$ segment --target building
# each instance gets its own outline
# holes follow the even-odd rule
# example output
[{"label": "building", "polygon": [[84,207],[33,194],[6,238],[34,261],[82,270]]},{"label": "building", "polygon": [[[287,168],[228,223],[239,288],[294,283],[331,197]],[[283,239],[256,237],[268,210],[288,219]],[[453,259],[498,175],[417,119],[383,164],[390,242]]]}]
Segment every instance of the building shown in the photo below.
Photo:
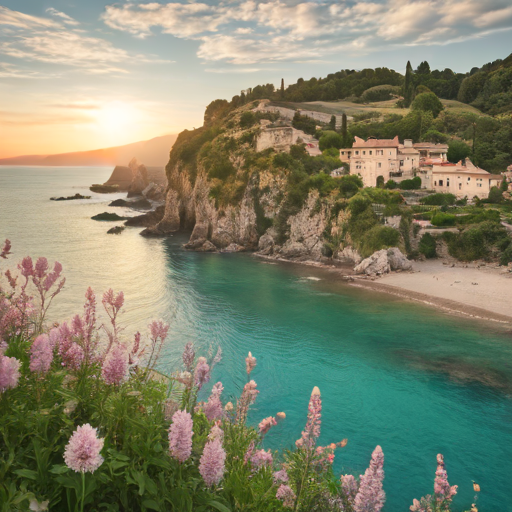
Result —
[{"label": "building", "polygon": [[475,196],[481,199],[487,198],[492,187],[499,187],[503,179],[502,175],[492,175],[486,171],[475,166],[467,157],[464,162],[453,164],[447,162],[439,164],[432,165],[431,169],[426,170],[422,175],[422,186],[440,193],[450,193],[455,195],[458,199],[466,197],[471,200]]},{"label": "building", "polygon": [[380,139],[370,138],[366,141],[356,136],[352,148],[340,150],[340,161],[350,163],[350,174],[360,174],[365,186],[376,186],[378,176],[382,176],[385,182],[391,179],[398,182],[412,178],[419,169],[422,161],[431,160],[437,163],[445,162],[448,146],[443,144],[421,143],[413,144],[412,140],[406,140],[401,144],[397,136],[393,139]]}]

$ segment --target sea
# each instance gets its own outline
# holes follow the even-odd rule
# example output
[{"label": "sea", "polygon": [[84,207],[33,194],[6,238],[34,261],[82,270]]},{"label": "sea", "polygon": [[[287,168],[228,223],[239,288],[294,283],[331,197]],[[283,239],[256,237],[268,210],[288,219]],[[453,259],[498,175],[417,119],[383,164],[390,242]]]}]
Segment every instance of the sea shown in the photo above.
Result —
[{"label": "sea", "polygon": [[[129,216],[135,211],[107,206],[109,202],[125,195],[89,193],[88,186],[106,181],[113,168],[83,167],[0,167],[0,240],[11,239],[13,249],[9,260],[0,262],[3,270],[26,255],[62,262],[67,283],[49,312],[49,321],[63,320],[81,312],[86,288],[91,286],[99,297],[108,289],[125,292],[122,336],[129,340],[137,329],[146,334],[149,321],[162,318],[172,326],[157,368],[167,374],[180,367],[180,355],[187,341],[193,342],[201,354],[222,347],[223,357],[204,392],[204,399],[215,382],[224,383],[224,399],[235,401],[247,380],[244,359],[250,350],[258,361],[252,376],[260,392],[248,420],[255,425],[265,417],[285,411],[286,419],[271,429],[264,441],[265,449],[292,449],[306,422],[308,401],[314,385],[321,389],[323,407],[320,445],[348,439],[347,447],[337,450],[334,465],[335,474],[363,474],[377,445],[384,449],[386,512],[408,511],[413,499],[433,492],[437,453],[443,453],[450,484],[459,486],[453,510],[468,510],[474,501],[481,512],[512,512],[512,331],[499,324],[448,315],[432,308],[387,295],[350,287],[329,271],[292,264],[268,262],[249,254],[205,254],[185,251],[186,233],[157,239],[140,237],[141,228],[128,228],[119,235],[106,234],[108,229],[121,223],[92,221],[91,216],[107,211]],[[69,196],[78,193],[92,196],[90,200],[50,201],[51,196]],[[480,484],[481,491],[476,498],[472,482]]]}]

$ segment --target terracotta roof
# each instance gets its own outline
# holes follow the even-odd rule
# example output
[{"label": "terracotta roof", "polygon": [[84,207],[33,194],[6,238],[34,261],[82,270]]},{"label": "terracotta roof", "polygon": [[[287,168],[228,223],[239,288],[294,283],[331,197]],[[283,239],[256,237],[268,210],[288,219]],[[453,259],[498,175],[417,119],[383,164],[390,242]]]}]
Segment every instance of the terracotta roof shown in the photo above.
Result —
[{"label": "terracotta roof", "polygon": [[366,141],[356,136],[354,139],[355,141],[352,148],[363,148],[386,147],[398,147],[400,144],[397,136],[393,139],[378,139],[370,138]]}]

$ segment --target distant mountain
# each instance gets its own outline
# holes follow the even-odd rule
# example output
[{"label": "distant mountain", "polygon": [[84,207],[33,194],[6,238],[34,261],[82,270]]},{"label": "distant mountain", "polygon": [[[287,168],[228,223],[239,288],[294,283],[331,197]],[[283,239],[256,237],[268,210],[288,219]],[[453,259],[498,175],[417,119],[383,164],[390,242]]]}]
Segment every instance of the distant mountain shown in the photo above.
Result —
[{"label": "distant mountain", "polygon": [[29,155],[0,159],[0,165],[29,165],[52,166],[103,166],[123,164],[126,165],[134,156],[140,162],[148,166],[162,167],[166,165],[169,159],[169,153],[178,135],[173,134],[154,138],[150,140],[110,148],[52,155]]}]

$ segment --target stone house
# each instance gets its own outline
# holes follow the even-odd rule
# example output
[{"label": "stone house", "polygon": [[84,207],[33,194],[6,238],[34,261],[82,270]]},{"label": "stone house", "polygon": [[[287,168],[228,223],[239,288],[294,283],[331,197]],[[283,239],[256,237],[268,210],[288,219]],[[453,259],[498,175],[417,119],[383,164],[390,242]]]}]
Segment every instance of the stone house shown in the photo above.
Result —
[{"label": "stone house", "polygon": [[376,186],[378,176],[382,176],[385,182],[391,179],[398,182],[412,178],[420,167],[421,160],[434,158],[440,162],[446,161],[447,145],[427,143],[421,143],[413,144],[412,140],[405,140],[402,145],[399,141],[398,136],[392,139],[380,139],[370,138],[366,141],[356,136],[352,148],[340,149],[340,161],[350,163],[350,174],[360,174],[365,186]]},{"label": "stone house", "polygon": [[475,196],[481,199],[487,198],[492,187],[499,187],[503,179],[502,175],[492,175],[486,171],[475,166],[467,157],[464,162],[460,162],[456,164],[446,163],[436,164],[432,165],[431,169],[427,169],[422,176],[422,185],[426,188],[430,189],[440,193],[450,193],[455,195],[459,199],[466,197],[471,200]]}]

